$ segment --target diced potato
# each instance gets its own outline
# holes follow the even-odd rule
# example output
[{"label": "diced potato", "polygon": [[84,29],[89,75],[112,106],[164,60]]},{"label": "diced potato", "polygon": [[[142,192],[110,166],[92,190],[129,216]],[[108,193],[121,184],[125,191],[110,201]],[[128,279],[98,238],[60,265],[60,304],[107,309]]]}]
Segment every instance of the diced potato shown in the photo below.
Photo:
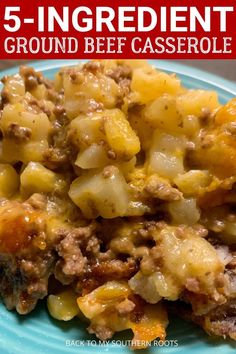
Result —
[{"label": "diced potato", "polygon": [[146,214],[152,214],[153,210],[151,208],[148,204],[148,203],[143,202],[138,200],[133,200],[131,199],[128,205],[128,207],[126,211],[125,216],[142,216]]},{"label": "diced potato", "polygon": [[189,138],[195,138],[199,131],[200,131],[200,127],[199,118],[193,115],[188,115],[183,117],[183,124],[182,133],[186,134]]},{"label": "diced potato", "polygon": [[176,228],[169,227],[162,230],[156,239],[160,240],[163,259],[164,262],[163,267],[173,275],[175,280],[176,279],[184,285],[188,278],[196,278],[200,280],[200,287],[206,288],[204,290],[208,292],[215,291],[215,286],[213,286],[216,278],[224,268],[216,251],[212,245],[208,241],[203,238],[198,236],[192,229],[184,228],[179,236]]},{"label": "diced potato", "polygon": [[164,132],[160,130],[156,130],[153,135],[152,141],[153,145],[160,149],[160,151],[170,151],[183,150],[186,146],[186,139],[185,137],[181,135],[173,134],[172,135]]},{"label": "diced potato", "polygon": [[220,106],[217,93],[215,91],[195,90],[188,90],[183,94],[177,97],[177,107],[180,113],[184,116],[190,115],[194,115],[197,117],[201,116],[203,114],[203,110],[213,110],[219,107]]},{"label": "diced potato", "polygon": [[162,298],[156,288],[155,284],[153,280],[153,275],[149,276],[143,275],[141,271],[140,271],[134,275],[129,281],[129,285],[132,290],[133,290],[135,294],[137,294],[143,298],[143,299],[149,303],[154,304],[160,301]]},{"label": "diced potato", "polygon": [[104,128],[108,144],[115,153],[119,156],[123,157],[128,160],[129,159],[139,152],[140,148],[140,143],[138,137],[131,127],[123,112],[119,109],[110,110],[104,113]]},{"label": "diced potato", "polygon": [[203,188],[209,185],[211,181],[211,178],[208,171],[200,170],[191,170],[184,174],[179,174],[179,175],[175,177],[174,182],[177,186],[179,190],[183,192],[186,195],[195,195],[199,193],[200,192],[200,188]]},{"label": "diced potato", "polygon": [[13,196],[17,191],[19,187],[19,177],[16,171],[15,170],[11,165],[7,164],[0,164],[0,197],[4,197],[9,198]]},{"label": "diced potato", "polygon": [[[185,226],[171,227],[168,226],[159,231],[154,231],[154,238],[158,245],[163,261],[161,268],[154,272],[148,268],[142,268],[134,277],[130,279],[129,284],[132,290],[147,301],[153,303],[159,301],[161,297],[171,300],[176,300],[181,294],[189,279],[198,279],[199,290],[195,290],[201,293],[210,294],[215,292],[215,282],[217,278],[224,270],[224,266],[214,247],[191,228]],[[143,273],[144,270],[149,273]]]},{"label": "diced potato", "polygon": [[68,321],[77,316],[80,312],[79,308],[77,304],[77,297],[78,295],[72,290],[66,290],[56,295],[49,295],[47,301],[47,305],[50,315],[54,318],[58,320]]},{"label": "diced potato", "polygon": [[129,281],[129,285],[134,292],[134,293],[139,295],[149,303],[154,304],[158,302],[163,298],[167,299],[172,301],[177,299],[182,289],[180,285],[177,281],[174,282],[172,277],[167,274],[163,275],[163,274],[159,272],[155,272],[150,275],[145,275],[140,271],[133,276]]},{"label": "diced potato", "polygon": [[72,120],[70,124],[70,135],[72,142],[80,148],[84,149],[94,143],[98,143],[103,140],[103,142],[106,138],[105,135],[102,131],[101,129],[102,125],[102,118],[101,114],[96,114],[94,115],[89,117],[83,116],[78,117]]},{"label": "diced potato", "polygon": [[20,104],[8,105],[4,107],[1,121],[0,125],[4,134],[9,127],[9,125],[13,123],[17,124],[21,127],[29,128],[31,131],[30,139],[35,141],[47,140],[48,135],[51,125],[46,114],[44,113],[40,113],[36,114],[26,111],[23,105]]},{"label": "diced potato", "polygon": [[79,152],[76,159],[75,164],[76,165],[81,168],[86,169],[97,168],[101,168],[107,165],[111,162],[107,156],[107,153],[102,145],[95,144],[91,144],[88,148],[84,150]]},{"label": "diced potato", "polygon": [[44,84],[39,84],[41,85],[38,85],[34,88],[31,90],[31,95],[37,99],[40,100],[47,99],[47,90]]},{"label": "diced potato", "polygon": [[10,103],[16,103],[22,100],[23,97],[25,93],[25,88],[24,81],[20,75],[19,74],[15,74],[17,75],[8,76],[4,85],[5,91],[6,91],[8,95],[8,99]]},{"label": "diced potato", "polygon": [[[70,131],[69,136],[73,143],[83,150],[93,144],[99,144],[102,142],[106,142],[117,158],[121,158],[128,160],[134,156],[140,149],[139,139],[131,127],[124,114],[121,110],[115,109],[113,110],[106,110],[101,113],[97,113],[89,117],[81,116],[73,119],[70,125]],[[95,147],[94,146],[85,152],[87,153],[94,152]],[[95,151],[102,151],[101,146]]]},{"label": "diced potato", "polygon": [[169,75],[163,72],[160,72],[150,67],[146,68],[138,68],[133,70],[133,74],[131,84],[131,88],[137,95],[137,100],[141,103],[147,103],[157,98],[163,94],[166,93],[173,95],[180,93],[182,91],[180,83],[180,80],[173,75]]},{"label": "diced potato", "polygon": [[153,128],[159,128],[164,129],[167,131],[173,131],[171,132],[179,131],[182,123],[182,117],[177,109],[176,102],[176,98],[167,94],[164,94],[154,101],[149,104],[144,110],[143,115],[144,120],[151,124]]},{"label": "diced potato", "polygon": [[156,173],[162,177],[168,178],[171,180],[179,174],[184,172],[184,167],[183,163],[184,153],[185,140],[180,136],[169,135],[159,131],[155,131],[153,138],[153,142],[149,152],[149,173]]},{"label": "diced potato", "polygon": [[65,94],[65,106],[66,112],[69,118],[74,118],[81,113],[87,112],[87,111],[92,101],[94,103],[99,102],[103,104],[105,108],[112,108],[115,106],[119,92],[119,88],[115,81],[101,73],[94,75],[90,72],[85,73],[78,68],[75,68],[72,74],[69,69],[69,71],[63,73],[63,86]]},{"label": "diced potato", "polygon": [[108,155],[106,150],[103,145],[93,144],[86,149],[78,153],[77,158],[75,162],[75,165],[83,169],[103,168],[107,165],[113,164],[117,166],[123,174],[125,176],[126,176],[134,169],[136,162],[136,157],[134,157],[128,161],[122,162],[113,160],[108,158]]},{"label": "diced potato", "polygon": [[[26,163],[30,161],[42,161],[44,153],[48,147],[48,135],[51,128],[51,124],[46,114],[42,113],[36,114],[26,111],[23,105],[19,103],[12,105],[8,105],[4,107],[0,126],[4,136],[2,148],[2,157],[5,161],[10,162],[22,161],[22,162]],[[10,136],[9,134],[12,128],[12,123],[19,131],[19,136],[14,137],[14,131]],[[24,138],[24,133],[20,136],[22,128],[23,129],[27,130],[27,134]]]},{"label": "diced potato", "polygon": [[2,151],[2,157],[5,161],[10,162],[14,162],[21,161],[25,163],[27,163],[33,160],[33,161],[38,162],[43,161],[43,157],[45,152],[48,147],[48,141],[33,142],[30,141],[24,144],[19,144],[15,142],[10,139],[5,139],[3,140]]},{"label": "diced potato", "polygon": [[105,218],[112,218],[124,215],[126,211],[128,202],[128,193],[127,189],[128,187],[124,178],[117,167],[113,166],[106,166],[102,172],[92,173],[86,173],[73,181],[70,188],[69,195],[72,200],[82,211],[85,217],[90,218],[94,218],[100,215]]},{"label": "diced potato", "polygon": [[172,217],[174,223],[179,224],[183,224],[192,225],[198,222],[200,218],[200,214],[199,210],[196,205],[196,200],[191,198],[187,199],[184,199],[177,201],[170,202],[168,205],[168,209]]},{"label": "diced potato", "polygon": [[52,192],[58,187],[59,179],[56,173],[44,167],[44,166],[37,162],[30,162],[27,166],[22,173],[20,177],[21,186],[23,190],[26,194],[31,194],[39,192],[49,193]]},{"label": "diced potato", "polygon": [[152,141],[153,129],[152,125],[150,124],[144,119],[143,118],[142,114],[129,113],[129,122],[132,128],[137,134],[139,138],[142,150],[147,151],[150,147]]},{"label": "diced potato", "polygon": [[177,175],[184,172],[183,161],[183,155],[180,153],[175,153],[175,154],[168,152],[154,152],[151,154],[150,163],[150,172],[154,173],[154,172],[163,177],[167,178],[172,179]]}]

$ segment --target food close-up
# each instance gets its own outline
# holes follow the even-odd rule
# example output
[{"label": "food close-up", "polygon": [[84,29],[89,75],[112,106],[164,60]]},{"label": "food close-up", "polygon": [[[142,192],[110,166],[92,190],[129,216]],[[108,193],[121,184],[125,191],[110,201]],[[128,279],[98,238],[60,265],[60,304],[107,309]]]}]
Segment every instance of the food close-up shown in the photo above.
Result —
[{"label": "food close-up", "polygon": [[103,341],[113,338],[114,334],[128,329],[132,331],[132,349],[146,348],[145,344],[158,338],[164,341],[168,332],[169,314],[177,314],[182,318],[198,325],[209,335],[236,341],[236,97],[222,105],[216,91],[184,87],[178,75],[162,71],[143,60],[94,60],[74,66],[65,66],[58,70],[53,80],[29,66],[20,66],[17,74],[2,77],[0,131],[1,135],[0,150],[0,296],[7,309],[27,316],[41,300],[46,301],[49,314],[57,320],[70,321],[76,316],[91,335]]}]

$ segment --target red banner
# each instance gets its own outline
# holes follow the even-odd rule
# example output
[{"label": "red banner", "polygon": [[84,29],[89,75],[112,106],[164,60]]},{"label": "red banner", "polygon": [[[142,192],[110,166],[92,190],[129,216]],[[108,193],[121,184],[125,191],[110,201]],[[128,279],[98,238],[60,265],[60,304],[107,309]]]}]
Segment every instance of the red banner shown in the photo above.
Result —
[{"label": "red banner", "polygon": [[0,5],[0,59],[19,59],[108,58],[142,58],[211,59],[236,59],[236,53],[236,11],[235,0],[191,0],[187,1],[179,0],[172,1],[166,0],[155,1],[149,0],[111,2],[107,0],[94,1],[82,0],[34,0],[30,2],[23,0],[1,0]]}]

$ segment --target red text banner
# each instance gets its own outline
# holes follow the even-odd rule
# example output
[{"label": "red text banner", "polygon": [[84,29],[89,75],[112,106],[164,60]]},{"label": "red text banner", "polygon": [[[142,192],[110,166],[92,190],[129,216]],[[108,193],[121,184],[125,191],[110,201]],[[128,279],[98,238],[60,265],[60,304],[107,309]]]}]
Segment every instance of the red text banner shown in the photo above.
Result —
[{"label": "red text banner", "polygon": [[155,1],[113,1],[63,0],[34,0],[30,1],[20,0],[0,0],[0,59],[65,59],[82,58],[86,59],[97,58],[129,58],[198,59],[236,59],[236,2],[232,0],[194,0],[185,1],[181,0],[171,1],[167,0]]}]

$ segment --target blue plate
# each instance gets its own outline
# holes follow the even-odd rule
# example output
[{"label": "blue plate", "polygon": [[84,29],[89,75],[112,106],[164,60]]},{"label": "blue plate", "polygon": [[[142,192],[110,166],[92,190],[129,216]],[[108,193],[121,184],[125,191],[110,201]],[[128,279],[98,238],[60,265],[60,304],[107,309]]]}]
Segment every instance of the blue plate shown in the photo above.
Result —
[{"label": "blue plate", "polygon": [[[10,312],[5,309],[4,305],[0,304],[0,354],[48,354],[79,353],[84,354],[104,352],[118,354],[125,354],[132,353],[125,344],[131,337],[129,332],[117,334],[114,339],[117,341],[102,346],[95,340],[94,336],[90,336],[86,331],[86,326],[77,319],[67,322],[56,321],[50,317],[45,306],[45,302],[41,302],[37,307],[30,315],[24,316],[17,315],[15,312]],[[215,352],[225,354],[236,354],[236,342],[226,341],[207,336],[200,328],[192,324],[176,318],[170,318],[170,324],[168,328],[168,336],[164,346],[160,344],[145,350],[139,350],[139,354],[149,353],[168,354],[172,353],[187,354],[192,354],[201,352],[201,354],[215,354]],[[220,100],[223,104],[236,95],[236,84],[211,74],[170,61],[161,61],[155,60],[150,63],[167,72],[176,72],[181,79],[184,85],[190,88],[202,88],[208,90],[217,90]],[[32,66],[41,71],[49,78],[53,78],[54,75],[61,66],[78,64],[78,60],[51,60],[51,61],[32,62]],[[13,68],[0,73],[1,76],[13,74],[19,69]]]}]

